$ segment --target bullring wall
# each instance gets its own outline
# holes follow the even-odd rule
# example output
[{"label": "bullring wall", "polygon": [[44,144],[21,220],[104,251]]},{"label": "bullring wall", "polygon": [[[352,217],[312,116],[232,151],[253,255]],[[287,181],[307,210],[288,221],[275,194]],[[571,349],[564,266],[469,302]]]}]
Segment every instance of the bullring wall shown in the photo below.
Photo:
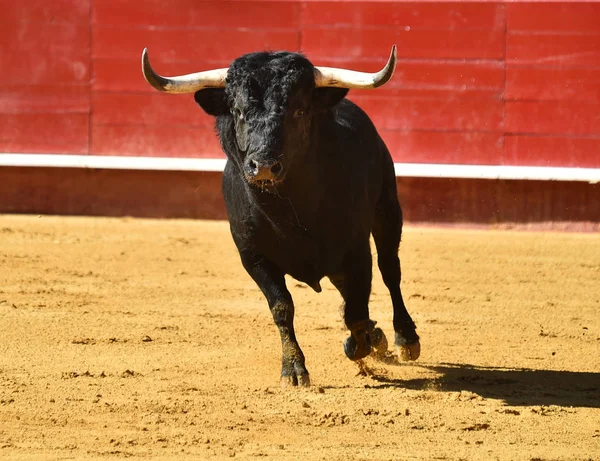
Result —
[{"label": "bullring wall", "polygon": [[[452,165],[558,167],[600,169],[600,3],[391,2],[245,1],[149,0],[141,3],[127,0],[0,0],[0,67],[4,75],[0,96],[0,152],[31,155],[43,154],[177,158],[224,158],[213,131],[213,121],[194,104],[192,97],[159,94],[144,81],[140,71],[140,51],[147,46],[154,66],[161,74],[179,74],[228,65],[239,54],[260,49],[302,50],[314,63],[370,71],[378,69],[387,58],[391,44],[397,43],[399,59],[396,74],[388,85],[375,91],[352,90],[349,97],[369,112],[398,163]],[[518,220],[577,220],[600,221],[599,189],[593,184],[569,182],[551,185],[546,181],[492,181],[452,178],[403,178],[400,170],[399,184],[408,219],[439,220],[440,213],[423,207],[413,196],[456,194],[456,204],[449,204],[443,220],[505,221],[507,217]],[[24,189],[22,167],[1,167],[0,211],[108,214],[148,214],[136,209],[134,199],[126,209],[101,197],[106,186],[99,177],[122,177],[115,172],[27,169],[31,178],[45,176],[38,190]],[[214,181],[198,182],[193,195],[170,203],[170,216],[222,216],[194,207]],[[91,193],[73,194],[64,208],[51,199],[60,185],[74,177],[90,177],[79,187],[99,187]],[[153,191],[171,191],[167,178],[178,173],[129,171],[131,182],[142,176],[154,183]],[[520,196],[507,190],[533,189],[518,216],[506,208]],[[577,210],[564,213],[557,196],[577,190]],[[181,177],[206,177],[207,173],[179,172]],[[160,198],[156,197],[156,215],[163,215]],[[481,211],[473,202],[495,204]],[[139,187],[123,193],[134,195]]]}]

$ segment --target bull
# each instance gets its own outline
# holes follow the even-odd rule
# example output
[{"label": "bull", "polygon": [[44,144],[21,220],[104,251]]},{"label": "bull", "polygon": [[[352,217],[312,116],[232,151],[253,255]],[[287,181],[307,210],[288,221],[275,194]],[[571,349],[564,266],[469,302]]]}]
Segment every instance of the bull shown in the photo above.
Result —
[{"label": "bull", "polygon": [[216,118],[216,130],[227,159],[223,175],[222,187],[232,235],[244,268],[264,294],[281,338],[282,348],[281,385],[310,386],[310,379],[294,328],[294,303],[285,281],[286,274],[321,292],[320,279],[328,277],[344,299],[344,320],[350,335],[344,342],[345,355],[353,361],[388,350],[384,333],[368,315],[372,276],[371,233],[376,246],[379,270],[391,296],[396,350],[402,360],[416,360],[421,352],[415,325],[406,308],[400,288],[401,274],[399,250],[403,221],[397,194],[394,165],[390,153],[367,114],[345,97],[351,88],[369,89],[379,87],[389,81],[395,69],[397,52],[394,45],[387,63],[378,73],[367,73],[335,68],[313,66],[303,54],[288,52],[254,52],[235,59],[229,67],[165,78],[152,70],[146,48],[142,55],[142,69],[147,82],[155,88],[168,93],[194,93],[195,100],[205,112]]}]

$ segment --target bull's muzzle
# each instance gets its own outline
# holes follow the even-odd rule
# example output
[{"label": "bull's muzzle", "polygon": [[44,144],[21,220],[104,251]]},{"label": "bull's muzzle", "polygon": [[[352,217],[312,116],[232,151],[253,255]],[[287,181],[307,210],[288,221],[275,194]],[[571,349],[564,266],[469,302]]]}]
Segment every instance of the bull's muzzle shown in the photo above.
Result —
[{"label": "bull's muzzle", "polygon": [[249,156],[244,163],[244,173],[249,182],[266,183],[275,183],[281,181],[284,175],[284,169],[282,163],[277,160],[265,159],[261,159]]}]

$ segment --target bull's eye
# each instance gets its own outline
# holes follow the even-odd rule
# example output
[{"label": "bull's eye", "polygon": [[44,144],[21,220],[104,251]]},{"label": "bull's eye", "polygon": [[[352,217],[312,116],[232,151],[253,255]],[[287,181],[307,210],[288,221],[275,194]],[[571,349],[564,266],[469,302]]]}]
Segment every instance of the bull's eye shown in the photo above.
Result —
[{"label": "bull's eye", "polygon": [[294,113],[294,117],[296,118],[300,118],[304,116],[305,115],[305,111],[302,109],[297,109]]}]

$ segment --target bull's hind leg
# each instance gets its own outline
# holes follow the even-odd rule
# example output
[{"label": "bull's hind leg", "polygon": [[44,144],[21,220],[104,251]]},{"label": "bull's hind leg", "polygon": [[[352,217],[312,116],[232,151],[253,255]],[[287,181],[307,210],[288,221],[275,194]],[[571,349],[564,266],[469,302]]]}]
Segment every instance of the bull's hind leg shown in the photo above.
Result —
[{"label": "bull's hind leg", "polygon": [[262,291],[266,298],[275,323],[279,330],[282,344],[282,364],[281,383],[284,388],[288,385],[297,386],[310,386],[309,374],[305,366],[305,357],[296,339],[293,322],[294,318],[294,305],[291,295],[286,287],[284,273],[274,264],[264,259],[245,253],[240,253],[243,265]]},{"label": "bull's hind leg", "polygon": [[420,354],[420,348],[419,337],[416,332],[416,327],[405,306],[400,287],[401,277],[401,268],[398,253],[402,230],[402,212],[396,196],[395,177],[393,186],[382,195],[377,206],[374,226],[372,231],[378,254],[378,265],[384,282],[390,293],[393,306],[393,322],[395,333],[395,344],[398,355],[402,360],[416,360]]}]

